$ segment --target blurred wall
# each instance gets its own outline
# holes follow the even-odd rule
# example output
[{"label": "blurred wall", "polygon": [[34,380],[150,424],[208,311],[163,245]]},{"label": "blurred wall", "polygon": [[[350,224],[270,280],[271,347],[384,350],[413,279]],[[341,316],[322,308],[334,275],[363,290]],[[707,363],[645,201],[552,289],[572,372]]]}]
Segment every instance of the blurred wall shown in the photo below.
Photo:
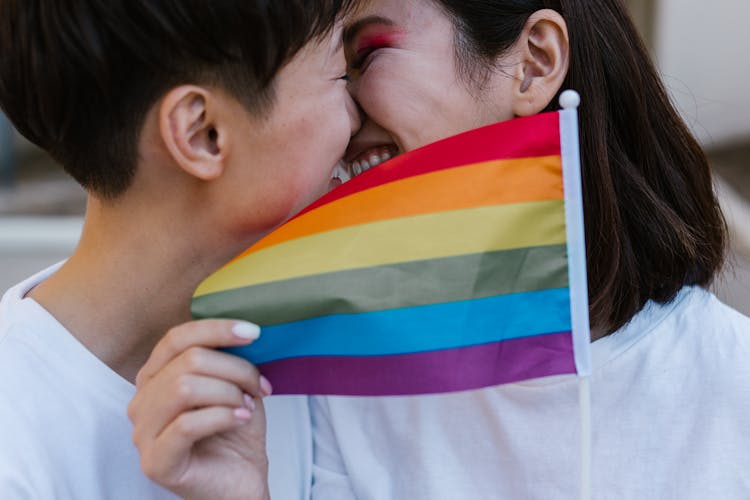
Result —
[{"label": "blurred wall", "polygon": [[653,53],[667,85],[678,107],[696,135],[707,149],[736,143],[750,143],[750,28],[747,23],[750,18],[750,0],[716,0],[709,2],[702,0],[629,0],[637,20],[643,25],[652,46]]}]

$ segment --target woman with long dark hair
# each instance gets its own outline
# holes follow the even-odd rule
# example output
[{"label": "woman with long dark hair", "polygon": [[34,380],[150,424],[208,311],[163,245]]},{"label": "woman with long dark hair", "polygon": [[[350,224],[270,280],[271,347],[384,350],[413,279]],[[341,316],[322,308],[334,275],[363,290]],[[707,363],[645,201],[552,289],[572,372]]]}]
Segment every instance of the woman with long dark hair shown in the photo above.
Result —
[{"label": "woman with long dark hair", "polygon": [[[404,152],[475,127],[556,108],[560,92],[570,87],[581,93],[580,124],[592,339],[592,489],[595,499],[748,498],[750,486],[742,470],[750,463],[750,320],[720,303],[706,288],[722,265],[726,240],[725,225],[712,189],[710,172],[704,154],[676,112],[622,3],[617,0],[375,0],[365,3],[352,17],[345,35],[350,68],[350,90],[367,116],[346,157],[361,171],[375,151]],[[328,500],[343,498],[380,499],[534,499],[577,498],[579,487],[578,382],[572,377],[555,377],[454,394],[393,398],[314,397],[311,403],[315,444],[314,497]]]}]

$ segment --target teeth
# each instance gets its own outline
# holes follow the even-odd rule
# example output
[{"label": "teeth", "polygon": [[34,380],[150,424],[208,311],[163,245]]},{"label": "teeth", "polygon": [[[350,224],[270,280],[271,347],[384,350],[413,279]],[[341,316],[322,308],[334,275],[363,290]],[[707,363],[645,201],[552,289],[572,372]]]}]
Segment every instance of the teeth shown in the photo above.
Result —
[{"label": "teeth", "polygon": [[346,163],[342,159],[335,167],[332,173],[332,178],[339,178],[342,182],[346,182],[350,180],[351,176],[349,172],[346,168]]},{"label": "teeth", "polygon": [[379,148],[372,152],[367,159],[362,159],[349,163],[342,161],[340,164],[346,175],[337,175],[345,182],[358,175],[395,157],[396,155],[391,153],[389,149],[385,148]]}]

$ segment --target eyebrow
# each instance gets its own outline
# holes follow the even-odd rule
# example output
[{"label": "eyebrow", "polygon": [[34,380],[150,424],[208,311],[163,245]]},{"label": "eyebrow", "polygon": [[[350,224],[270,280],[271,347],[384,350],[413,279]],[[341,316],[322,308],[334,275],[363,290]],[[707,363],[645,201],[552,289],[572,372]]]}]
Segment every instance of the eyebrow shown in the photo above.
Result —
[{"label": "eyebrow", "polygon": [[382,24],[392,26],[395,24],[393,20],[380,16],[374,16],[368,16],[358,20],[349,26],[345,27],[342,39],[344,44],[349,45],[353,40],[361,29],[370,24]]}]

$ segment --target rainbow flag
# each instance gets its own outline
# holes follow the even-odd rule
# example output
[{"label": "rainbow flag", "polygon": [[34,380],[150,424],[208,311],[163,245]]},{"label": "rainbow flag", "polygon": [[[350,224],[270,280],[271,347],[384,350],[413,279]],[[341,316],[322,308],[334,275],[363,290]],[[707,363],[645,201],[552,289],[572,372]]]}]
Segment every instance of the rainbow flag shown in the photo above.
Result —
[{"label": "rainbow flag", "polygon": [[[212,275],[196,291],[192,307],[195,318],[220,317],[250,320],[263,326],[261,338],[249,346],[229,350],[253,362],[272,383],[276,394],[403,395],[467,390],[533,378],[587,371],[588,327],[576,109],[508,121],[464,133],[402,155],[364,173],[327,194]],[[574,323],[583,313],[585,325],[578,319],[579,341],[574,340]],[[568,147],[564,144],[565,128],[571,128]],[[571,187],[564,186],[569,169],[572,173]]]}]

